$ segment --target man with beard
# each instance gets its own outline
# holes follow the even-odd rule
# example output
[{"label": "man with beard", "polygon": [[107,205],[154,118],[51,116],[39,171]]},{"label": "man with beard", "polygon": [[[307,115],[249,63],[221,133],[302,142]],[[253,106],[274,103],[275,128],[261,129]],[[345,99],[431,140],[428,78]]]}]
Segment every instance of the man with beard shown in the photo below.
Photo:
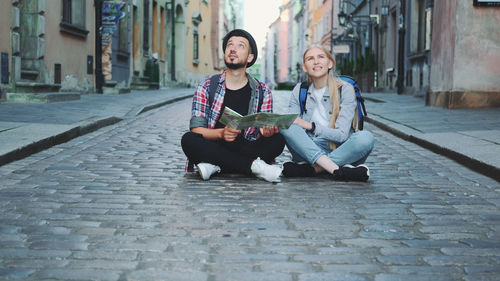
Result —
[{"label": "man with beard", "polygon": [[227,68],[218,78],[213,102],[209,102],[209,92],[211,79],[207,78],[199,84],[193,98],[192,111],[190,123],[190,131],[183,135],[181,142],[182,148],[190,163],[195,165],[202,179],[207,180],[215,173],[219,172],[226,173],[251,174],[270,182],[279,182],[282,168],[272,164],[275,158],[281,154],[284,148],[285,142],[277,127],[249,128],[242,130],[235,130],[220,123],[219,119],[225,107],[229,107],[243,116],[259,112],[272,112],[272,96],[269,88],[264,84],[246,73],[246,69],[254,64],[258,53],[255,40],[246,30],[236,29],[229,32],[223,39],[224,60]]}]

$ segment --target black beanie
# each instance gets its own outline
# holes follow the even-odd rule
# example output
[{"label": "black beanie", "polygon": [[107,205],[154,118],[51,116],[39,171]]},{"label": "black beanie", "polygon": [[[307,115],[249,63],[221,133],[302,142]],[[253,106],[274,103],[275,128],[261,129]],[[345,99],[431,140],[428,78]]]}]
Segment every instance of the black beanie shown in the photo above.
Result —
[{"label": "black beanie", "polygon": [[249,42],[250,46],[250,51],[254,56],[253,60],[247,64],[247,68],[248,67],[252,66],[255,62],[257,58],[258,52],[256,43],[254,39],[251,35],[251,34],[246,31],[242,29],[235,29],[227,33],[223,39],[223,52],[225,53],[226,46],[229,39],[234,36],[242,37],[246,38]]}]

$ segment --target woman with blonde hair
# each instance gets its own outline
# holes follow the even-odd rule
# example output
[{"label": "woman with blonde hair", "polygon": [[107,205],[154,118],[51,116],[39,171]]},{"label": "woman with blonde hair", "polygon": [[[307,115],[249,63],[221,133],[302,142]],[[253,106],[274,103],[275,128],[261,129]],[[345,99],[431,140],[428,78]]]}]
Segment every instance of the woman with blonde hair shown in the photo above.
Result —
[{"label": "woman with blonde hair", "polygon": [[288,162],[283,165],[283,176],[288,177],[304,177],[326,172],[333,180],[352,181],[367,181],[369,177],[369,168],[363,164],[374,147],[374,139],[372,134],[365,130],[356,131],[352,124],[355,124],[356,97],[352,85],[341,80],[334,73],[335,61],[332,55],[324,48],[320,46],[313,46],[304,51],[302,69],[307,73],[309,85],[305,107],[302,114],[299,100],[300,82],[293,89],[288,109],[289,113],[296,113],[300,114],[289,129],[280,131],[285,138],[288,148],[292,155],[293,162]]}]

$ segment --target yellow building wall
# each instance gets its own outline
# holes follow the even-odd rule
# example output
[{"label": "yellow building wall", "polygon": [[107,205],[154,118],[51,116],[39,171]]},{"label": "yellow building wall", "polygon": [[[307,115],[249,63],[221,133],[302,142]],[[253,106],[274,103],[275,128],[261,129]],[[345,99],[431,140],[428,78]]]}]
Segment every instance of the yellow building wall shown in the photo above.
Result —
[{"label": "yellow building wall", "polygon": [[[210,7],[206,1],[199,0],[195,1],[190,1],[186,9],[186,14],[185,12],[187,30],[186,35],[186,69],[191,72],[206,75],[218,73],[214,68],[212,56],[210,37],[211,35],[211,14]],[[193,35],[194,25],[192,19],[193,13],[200,12],[202,20],[198,26],[199,50],[199,64],[193,64]]]},{"label": "yellow building wall", "polygon": [[319,35],[318,32],[319,24],[323,16],[323,1],[321,0],[311,0],[313,1],[309,1],[309,12],[311,16],[312,14],[311,20],[309,24],[309,44],[316,44],[320,43],[322,35]]},{"label": "yellow building wall", "polygon": [[71,74],[76,77],[81,83],[85,77],[90,83],[94,87],[94,74],[88,74],[87,73],[87,56],[92,55],[94,71],[95,74],[95,36],[94,25],[95,19],[94,17],[95,13],[93,1],[86,1],[86,28],[89,32],[85,39],[77,37],[64,33],[60,32],[60,24],[62,12],[62,1],[46,1],[46,9],[45,16],[46,22],[44,39],[46,44],[45,61],[50,83],[54,82],[54,63],[61,63],[62,81],[64,81],[66,76]]},{"label": "yellow building wall", "polygon": [[[150,46],[152,54],[157,54],[160,72],[160,84],[165,85],[169,68],[168,61],[170,60],[170,56],[167,52],[167,40],[170,36],[171,30],[167,29],[168,24],[166,4],[169,0],[158,0],[157,3],[156,15],[154,9],[152,10],[151,15],[152,21],[156,21],[156,30],[152,30],[154,25],[150,28],[152,34],[150,40],[152,40]],[[155,45],[153,40],[157,41],[156,42],[156,47]],[[163,8],[163,14],[161,13]]]}]

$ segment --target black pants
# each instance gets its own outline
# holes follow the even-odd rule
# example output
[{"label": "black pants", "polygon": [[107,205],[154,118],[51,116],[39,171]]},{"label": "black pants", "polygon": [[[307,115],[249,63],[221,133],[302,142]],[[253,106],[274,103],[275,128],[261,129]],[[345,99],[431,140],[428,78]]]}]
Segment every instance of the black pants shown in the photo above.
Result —
[{"label": "black pants", "polygon": [[272,163],[276,157],[282,153],[285,145],[285,140],[281,134],[276,134],[271,137],[261,137],[254,141],[249,141],[240,135],[232,142],[227,142],[223,140],[210,140],[206,139],[200,134],[188,132],[183,135],[181,142],[182,148],[191,164],[197,164],[202,162],[216,165],[220,167],[223,173],[234,173],[251,174],[251,163],[258,157],[268,163]]}]

